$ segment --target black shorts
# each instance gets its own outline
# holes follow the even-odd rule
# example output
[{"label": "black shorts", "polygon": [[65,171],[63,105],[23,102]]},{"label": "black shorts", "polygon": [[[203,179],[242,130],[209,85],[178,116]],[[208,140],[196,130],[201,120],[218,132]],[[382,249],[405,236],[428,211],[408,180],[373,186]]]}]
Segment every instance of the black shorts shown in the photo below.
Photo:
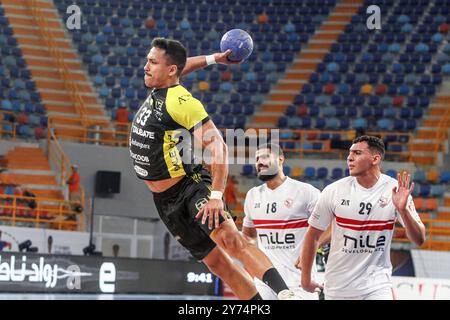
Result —
[{"label": "black shorts", "polygon": [[[202,168],[185,177],[176,184],[164,192],[158,193],[153,193],[154,202],[160,217],[165,224],[169,231],[179,242],[184,247],[190,252],[195,259],[202,260],[217,246],[209,236],[214,229],[210,230],[208,227],[208,222],[201,224],[201,218],[197,220],[195,218],[198,212],[208,200],[210,195],[211,177],[209,173],[206,169]],[[220,215],[219,222],[221,223],[226,220]]]}]

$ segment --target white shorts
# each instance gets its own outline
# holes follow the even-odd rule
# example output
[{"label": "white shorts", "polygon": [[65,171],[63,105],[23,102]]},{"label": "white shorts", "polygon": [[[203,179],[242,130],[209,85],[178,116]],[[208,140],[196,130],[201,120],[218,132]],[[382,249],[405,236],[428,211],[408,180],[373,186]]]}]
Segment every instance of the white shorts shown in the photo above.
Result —
[{"label": "white shorts", "polygon": [[325,300],[395,300],[394,292],[392,288],[384,288],[377,290],[367,294],[361,296],[345,297],[338,297],[329,295],[325,295]]},{"label": "white shorts", "polygon": [[[268,286],[264,283],[258,279],[255,278],[254,283],[263,300],[278,300],[278,298],[275,292]],[[305,300],[317,300],[320,298],[319,297],[318,293],[310,293],[306,291],[303,290],[300,286],[296,287],[289,287],[289,289],[293,291],[296,295],[304,299]]]}]

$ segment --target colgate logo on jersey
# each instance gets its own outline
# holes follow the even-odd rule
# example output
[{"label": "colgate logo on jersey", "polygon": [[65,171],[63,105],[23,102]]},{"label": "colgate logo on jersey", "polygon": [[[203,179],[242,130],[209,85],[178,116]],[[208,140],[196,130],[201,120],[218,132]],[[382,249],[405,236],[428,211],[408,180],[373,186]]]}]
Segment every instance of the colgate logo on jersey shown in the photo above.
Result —
[{"label": "colgate logo on jersey", "polygon": [[288,233],[284,234],[284,237],[278,233],[276,232],[271,232],[268,234],[260,234],[258,235],[262,244],[295,244],[295,235],[292,233]]},{"label": "colgate logo on jersey", "polygon": [[360,235],[359,238],[360,239],[345,235],[343,235],[344,239],[344,245],[345,247],[350,246],[352,250],[353,249],[358,249],[362,248],[375,249],[380,247],[384,247],[386,243],[386,237],[382,235],[383,236],[379,236],[376,240],[370,237],[370,235],[365,235],[367,236]]}]

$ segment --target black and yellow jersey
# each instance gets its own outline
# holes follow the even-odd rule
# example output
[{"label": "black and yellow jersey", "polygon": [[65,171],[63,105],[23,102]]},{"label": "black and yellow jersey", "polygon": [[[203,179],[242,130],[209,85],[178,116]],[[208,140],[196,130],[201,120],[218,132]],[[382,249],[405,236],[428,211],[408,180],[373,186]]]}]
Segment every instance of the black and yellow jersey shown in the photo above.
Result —
[{"label": "black and yellow jersey", "polygon": [[176,85],[171,87],[162,89],[153,89],[148,97],[137,112],[132,124],[129,143],[130,155],[133,160],[134,168],[139,178],[154,181],[183,176],[191,172],[193,167],[192,160],[183,162],[182,154],[186,147],[186,138],[181,149],[180,145],[184,133],[192,134],[194,128],[208,121],[209,117],[201,102],[195,98],[182,85]]}]

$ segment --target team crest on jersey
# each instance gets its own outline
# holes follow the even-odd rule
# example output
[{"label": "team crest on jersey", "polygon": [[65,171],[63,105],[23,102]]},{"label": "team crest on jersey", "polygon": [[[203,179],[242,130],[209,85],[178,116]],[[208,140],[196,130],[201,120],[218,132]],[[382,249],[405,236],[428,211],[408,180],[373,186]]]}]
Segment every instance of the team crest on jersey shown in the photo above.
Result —
[{"label": "team crest on jersey", "polygon": [[284,204],[287,208],[291,208],[293,204],[293,199],[289,198],[284,201]]},{"label": "team crest on jersey", "polygon": [[381,196],[378,202],[379,202],[380,207],[383,208],[387,206],[389,202],[389,199],[383,196]]},{"label": "team crest on jersey", "polygon": [[200,198],[202,199],[197,200],[195,204],[195,206],[198,211],[204,207],[208,201],[208,199],[204,198]]}]

